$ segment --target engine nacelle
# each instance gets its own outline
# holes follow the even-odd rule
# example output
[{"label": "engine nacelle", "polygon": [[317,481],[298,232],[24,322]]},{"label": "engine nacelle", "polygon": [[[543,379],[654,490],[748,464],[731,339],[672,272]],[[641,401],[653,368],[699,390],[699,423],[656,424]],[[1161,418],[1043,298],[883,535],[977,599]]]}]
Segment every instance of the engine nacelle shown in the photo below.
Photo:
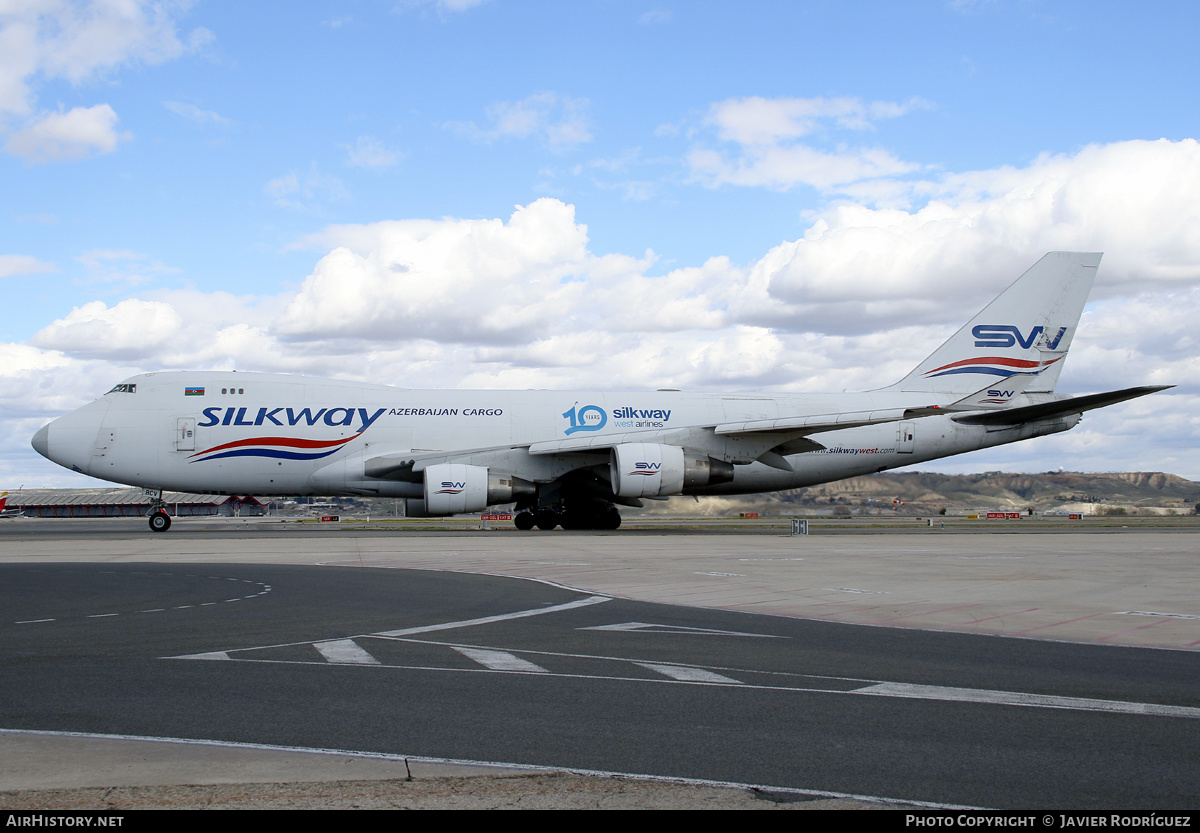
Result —
[{"label": "engine nacelle", "polygon": [[489,505],[512,502],[520,497],[531,497],[536,495],[536,485],[530,482],[510,475],[492,473],[485,467],[457,464],[440,464],[427,467],[424,471],[424,505],[418,509],[414,504],[413,509],[422,512],[424,516],[438,516],[480,511]]},{"label": "engine nacelle", "polygon": [[479,511],[487,506],[488,471],[486,467],[473,466],[461,464],[440,464],[427,467],[424,471],[424,500],[426,513],[431,516],[448,515]]},{"label": "engine nacelle", "polygon": [[623,497],[664,496],[681,494],[684,484],[684,451],[681,447],[650,443],[627,443],[612,447],[610,461],[610,478],[614,493]]},{"label": "engine nacelle", "polygon": [[686,450],[677,446],[648,443],[628,443],[614,446],[610,458],[610,481],[615,494],[624,497],[644,497],[678,495],[687,487],[700,487],[733,481],[734,471],[732,464],[712,458],[704,453]]}]

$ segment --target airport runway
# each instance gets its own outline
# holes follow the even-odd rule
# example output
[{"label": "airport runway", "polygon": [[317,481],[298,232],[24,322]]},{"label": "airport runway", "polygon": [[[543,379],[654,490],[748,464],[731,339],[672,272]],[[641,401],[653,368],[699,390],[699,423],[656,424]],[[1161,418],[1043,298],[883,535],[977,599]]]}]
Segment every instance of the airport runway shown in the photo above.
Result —
[{"label": "airport runway", "polygon": [[[723,535],[720,543],[691,536],[520,536],[496,533],[459,536],[264,536],[196,527],[173,539],[129,530],[80,539],[76,535],[0,537],[0,728],[213,740],[722,781],[833,795],[980,807],[1136,809],[1194,808],[1200,795],[1200,660],[1194,650],[1150,649],[1044,639],[1011,639],[939,629],[869,626],[709,609],[726,601],[715,588],[699,600],[692,582],[719,580],[712,558],[734,559],[757,578],[776,573],[785,588],[798,556],[865,577],[852,559],[821,556],[810,538],[803,557],[787,537]],[[939,563],[891,555],[875,586],[894,589],[936,581]],[[587,591],[492,575],[499,559],[523,560],[524,573],[571,571]],[[595,590],[609,582],[690,596],[691,606],[654,604]],[[1061,570],[1087,582],[1093,562],[1055,535]],[[1190,536],[1170,535],[1120,548],[1122,552],[1188,551]],[[990,579],[987,603],[1011,603],[1026,581]],[[910,539],[873,536],[879,554],[910,546]],[[1143,585],[1171,564],[1142,564]],[[986,553],[1003,536],[971,536]],[[736,581],[728,585],[734,604],[748,591]],[[631,559],[651,573],[631,582]],[[1123,559],[1090,556],[1120,572]]]}]

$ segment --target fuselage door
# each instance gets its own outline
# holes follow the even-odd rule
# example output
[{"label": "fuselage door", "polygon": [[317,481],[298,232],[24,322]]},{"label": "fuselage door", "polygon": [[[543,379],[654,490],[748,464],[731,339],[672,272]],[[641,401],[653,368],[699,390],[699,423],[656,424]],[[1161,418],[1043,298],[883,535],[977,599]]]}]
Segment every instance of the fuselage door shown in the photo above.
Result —
[{"label": "fuselage door", "polygon": [[195,443],[196,419],[193,417],[181,417],[177,419],[177,426],[175,434],[175,447],[177,451],[195,451]]},{"label": "fuselage door", "polygon": [[915,424],[911,422],[900,422],[898,426],[897,445],[896,449],[898,453],[913,453],[915,444]]}]

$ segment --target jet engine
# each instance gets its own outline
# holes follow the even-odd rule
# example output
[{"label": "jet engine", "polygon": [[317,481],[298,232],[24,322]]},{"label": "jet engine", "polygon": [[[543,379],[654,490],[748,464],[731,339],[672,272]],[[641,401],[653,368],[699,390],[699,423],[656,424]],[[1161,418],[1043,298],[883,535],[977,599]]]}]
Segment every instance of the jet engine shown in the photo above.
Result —
[{"label": "jet engine", "polygon": [[537,492],[534,483],[509,475],[492,473],[485,467],[451,463],[428,466],[424,471],[424,502],[423,513],[432,516],[438,516],[480,511],[492,504],[510,503],[518,497],[532,496]]},{"label": "jet engine", "polygon": [[627,443],[614,446],[610,458],[610,479],[614,493],[623,497],[646,497],[680,495],[685,487],[699,487],[733,481],[733,466],[700,453],[689,451],[677,446],[649,443]]}]

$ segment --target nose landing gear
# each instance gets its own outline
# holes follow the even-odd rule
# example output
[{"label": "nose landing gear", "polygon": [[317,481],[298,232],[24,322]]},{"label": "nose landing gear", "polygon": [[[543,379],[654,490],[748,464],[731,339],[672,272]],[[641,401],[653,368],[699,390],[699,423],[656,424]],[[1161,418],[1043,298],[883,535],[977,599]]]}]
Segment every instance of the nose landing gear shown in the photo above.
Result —
[{"label": "nose landing gear", "polygon": [[151,509],[148,518],[149,527],[154,532],[165,532],[170,528],[172,521],[166,510],[167,503],[162,499],[162,491],[146,489],[143,493],[151,498]]},{"label": "nose landing gear", "polygon": [[157,509],[149,514],[149,526],[152,531],[157,532],[165,532],[171,527],[171,518],[163,509]]}]

